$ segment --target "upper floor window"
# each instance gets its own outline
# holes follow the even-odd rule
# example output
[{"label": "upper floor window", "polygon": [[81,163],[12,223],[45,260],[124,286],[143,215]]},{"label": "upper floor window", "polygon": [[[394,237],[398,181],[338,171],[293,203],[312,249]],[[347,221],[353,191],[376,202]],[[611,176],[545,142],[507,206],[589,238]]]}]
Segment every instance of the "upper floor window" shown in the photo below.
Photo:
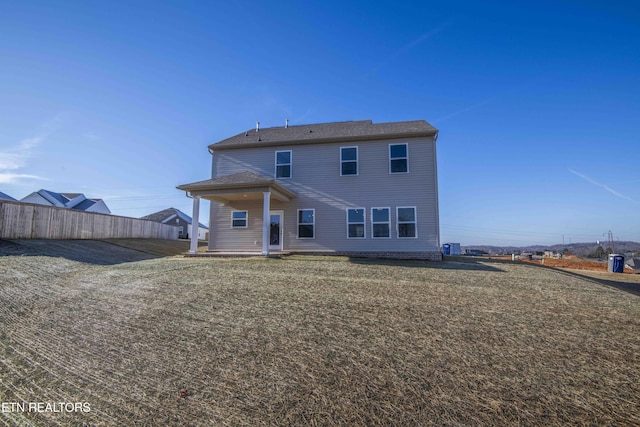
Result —
[{"label": "upper floor window", "polygon": [[298,212],[298,238],[315,238],[315,209],[299,209]]},{"label": "upper floor window", "polygon": [[365,208],[357,208],[355,209],[347,209],[347,238],[365,238]]},{"label": "upper floor window", "polygon": [[249,225],[247,223],[248,215],[248,211],[233,211],[232,214],[232,228],[245,228]]},{"label": "upper floor window", "polygon": [[404,173],[408,172],[408,144],[405,143],[401,144],[389,144],[389,169],[390,173]]},{"label": "upper floor window", "polygon": [[340,147],[341,159],[341,176],[350,175],[358,175],[358,147]]},{"label": "upper floor window", "polygon": [[275,178],[291,178],[292,174],[292,150],[287,150],[285,151],[276,151],[275,156]]},{"label": "upper floor window", "polygon": [[372,235],[373,238],[391,238],[390,229],[390,208],[372,208],[371,211]]},{"label": "upper floor window", "polygon": [[397,230],[398,238],[417,238],[416,217],[416,207],[397,207],[397,216],[396,214],[397,222]]}]

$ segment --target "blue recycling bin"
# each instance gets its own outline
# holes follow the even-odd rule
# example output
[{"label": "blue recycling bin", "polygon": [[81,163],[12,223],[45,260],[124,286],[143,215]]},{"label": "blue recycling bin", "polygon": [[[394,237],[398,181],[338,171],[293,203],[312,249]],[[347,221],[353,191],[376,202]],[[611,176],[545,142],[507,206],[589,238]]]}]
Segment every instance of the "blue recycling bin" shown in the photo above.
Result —
[{"label": "blue recycling bin", "polygon": [[443,254],[446,255],[450,255],[450,244],[444,244],[443,247]]}]

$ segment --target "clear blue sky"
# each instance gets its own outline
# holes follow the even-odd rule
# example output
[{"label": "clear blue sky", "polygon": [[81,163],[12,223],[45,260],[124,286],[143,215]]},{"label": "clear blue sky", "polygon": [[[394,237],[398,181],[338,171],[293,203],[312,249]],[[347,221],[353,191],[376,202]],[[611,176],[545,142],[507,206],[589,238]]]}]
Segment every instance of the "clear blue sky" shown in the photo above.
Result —
[{"label": "clear blue sky", "polygon": [[441,234],[442,242],[507,245],[546,244],[598,240],[611,230],[617,240],[640,240],[640,15],[634,2],[602,1],[469,2],[275,1],[0,1],[0,190],[18,199],[41,188],[103,198],[114,214],[137,217],[172,206],[191,214],[191,202],[174,186],[210,177],[209,144],[254,127],[257,120],[264,127],[300,124],[369,119],[379,122],[425,119],[440,130],[438,146]]}]

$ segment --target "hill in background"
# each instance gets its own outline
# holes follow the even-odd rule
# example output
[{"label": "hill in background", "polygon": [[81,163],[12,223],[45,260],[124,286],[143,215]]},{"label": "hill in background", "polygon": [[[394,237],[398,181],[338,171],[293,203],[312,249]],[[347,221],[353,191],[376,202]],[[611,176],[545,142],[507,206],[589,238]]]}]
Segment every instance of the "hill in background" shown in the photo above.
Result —
[{"label": "hill in background", "polygon": [[523,252],[535,253],[550,250],[561,253],[570,253],[582,257],[594,257],[600,245],[605,253],[617,253],[622,254],[628,257],[634,256],[636,257],[640,256],[640,243],[631,241],[615,241],[610,249],[608,242],[579,243],[563,244],[559,244],[547,246],[539,245],[523,246],[519,247],[515,246],[505,246],[505,247],[485,245],[475,245],[463,246],[462,249],[480,250],[490,254],[519,254]]}]

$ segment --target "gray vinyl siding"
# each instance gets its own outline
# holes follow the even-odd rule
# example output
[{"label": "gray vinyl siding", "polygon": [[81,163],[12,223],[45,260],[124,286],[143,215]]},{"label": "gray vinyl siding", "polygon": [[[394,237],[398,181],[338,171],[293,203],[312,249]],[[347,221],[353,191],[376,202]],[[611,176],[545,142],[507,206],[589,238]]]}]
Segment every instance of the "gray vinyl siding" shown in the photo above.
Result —
[{"label": "gray vinyl siding", "polygon": [[[218,150],[213,153],[213,178],[247,170],[268,177],[275,177],[274,152],[281,150],[292,150],[292,177],[285,179],[278,179],[278,183],[296,194],[296,198],[287,204],[271,199],[271,210],[284,210],[284,249],[295,251],[354,251],[365,252],[391,251],[396,252],[439,251],[437,185],[434,138],[406,138],[401,139],[347,143],[332,143]],[[212,202],[210,227],[211,231],[210,249],[222,250],[260,250],[262,240],[262,200],[257,201],[231,203],[225,206]],[[417,224],[417,238],[397,239],[396,207],[416,206]],[[371,207],[389,207],[391,214],[391,239],[371,239]],[[366,239],[347,239],[346,208],[366,208],[365,226]],[[409,173],[389,173],[389,143],[408,143]],[[315,239],[297,239],[297,209],[315,209]],[[340,176],[340,146],[358,146],[358,175]],[[245,229],[231,229],[231,210],[248,210],[249,226]]]}]

